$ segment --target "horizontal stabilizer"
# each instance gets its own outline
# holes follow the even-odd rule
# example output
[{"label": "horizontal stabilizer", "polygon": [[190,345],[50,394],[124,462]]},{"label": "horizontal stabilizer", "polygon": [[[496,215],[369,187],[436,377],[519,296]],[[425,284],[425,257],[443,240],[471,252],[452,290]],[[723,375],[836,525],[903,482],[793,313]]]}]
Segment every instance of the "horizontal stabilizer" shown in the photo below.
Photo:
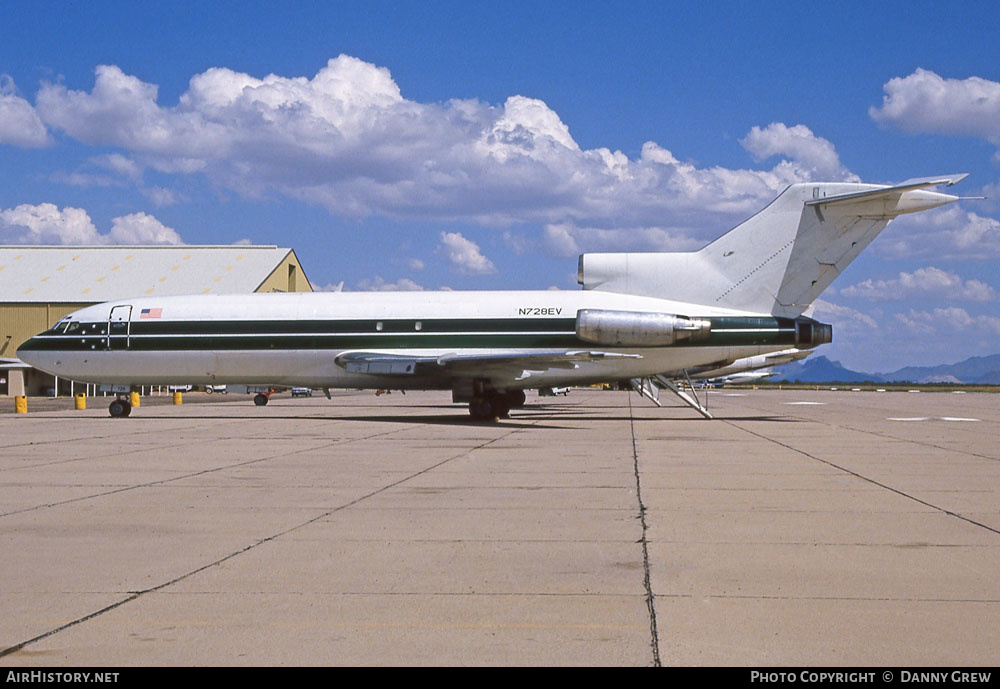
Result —
[{"label": "horizontal stabilizer", "polygon": [[[882,198],[899,198],[903,193],[938,186],[952,186],[967,177],[968,173],[939,177],[930,177],[907,180],[901,184],[856,192],[846,193],[805,201],[806,206],[823,206],[846,203],[851,203]],[[942,197],[939,203],[931,205],[943,205],[952,201],[957,198],[945,195],[937,195]],[[924,206],[912,210],[925,210]]]}]

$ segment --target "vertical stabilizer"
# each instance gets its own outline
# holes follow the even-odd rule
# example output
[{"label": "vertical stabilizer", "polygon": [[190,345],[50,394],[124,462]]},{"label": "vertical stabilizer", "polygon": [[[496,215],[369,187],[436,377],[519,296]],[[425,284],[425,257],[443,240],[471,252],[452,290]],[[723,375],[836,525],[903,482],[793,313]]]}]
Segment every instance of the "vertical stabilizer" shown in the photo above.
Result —
[{"label": "vertical stabilizer", "polygon": [[587,289],[626,293],[790,317],[799,316],[891,221],[900,214],[925,210],[956,201],[958,197],[925,190],[929,187],[956,184],[965,174],[913,180],[894,186],[847,183],[804,183],[790,186],[763,210],[697,252],[659,253],[584,254],[580,258],[580,283]]}]

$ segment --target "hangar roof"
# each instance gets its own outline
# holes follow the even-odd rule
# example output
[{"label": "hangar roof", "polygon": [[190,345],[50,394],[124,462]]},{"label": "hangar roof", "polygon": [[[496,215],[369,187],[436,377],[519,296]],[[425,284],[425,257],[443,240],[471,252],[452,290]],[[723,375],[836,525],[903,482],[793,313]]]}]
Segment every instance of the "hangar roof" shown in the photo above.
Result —
[{"label": "hangar roof", "polygon": [[0,246],[0,302],[94,303],[136,296],[164,296],[207,293],[247,293],[256,291],[289,254],[291,249],[260,245],[183,246]]}]

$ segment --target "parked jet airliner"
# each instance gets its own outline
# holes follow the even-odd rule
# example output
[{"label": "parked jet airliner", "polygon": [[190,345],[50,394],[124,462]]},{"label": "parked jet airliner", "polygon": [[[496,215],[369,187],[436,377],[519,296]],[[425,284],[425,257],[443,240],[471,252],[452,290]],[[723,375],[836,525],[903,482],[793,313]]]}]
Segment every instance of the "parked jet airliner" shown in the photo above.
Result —
[{"label": "parked jet airliner", "polygon": [[[895,216],[945,205],[959,198],[927,189],[959,182],[965,174],[912,180],[893,186],[850,183],[804,183],[791,185],[764,209],[699,251],[678,253],[606,253],[581,255],[579,262],[580,291],[250,294],[127,299],[80,309],[24,344],[17,352],[22,361],[58,376],[84,382],[119,384],[238,384],[320,388],[451,389],[454,401],[467,402],[473,418],[495,418],[524,403],[526,389],[625,380],[644,381],[726,366],[736,360],[793,348],[808,349],[832,340],[832,328],[801,314]],[[113,416],[128,416],[128,402],[118,398],[109,408]]]}]

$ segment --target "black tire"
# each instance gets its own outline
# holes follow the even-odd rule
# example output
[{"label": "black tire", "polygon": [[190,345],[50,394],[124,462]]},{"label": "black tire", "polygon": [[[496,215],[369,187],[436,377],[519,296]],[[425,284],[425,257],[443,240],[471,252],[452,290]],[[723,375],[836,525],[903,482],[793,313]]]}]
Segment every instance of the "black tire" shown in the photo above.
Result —
[{"label": "black tire", "polygon": [[504,395],[504,399],[509,411],[509,409],[522,408],[526,402],[526,393],[522,390],[512,390],[506,392]]},{"label": "black tire", "polygon": [[116,399],[109,404],[109,413],[112,418],[125,418],[129,416],[131,411],[131,406],[127,401],[120,399]]},{"label": "black tire", "polygon": [[486,420],[495,419],[497,415],[494,406],[493,400],[485,397],[476,397],[470,402],[469,407],[470,415],[477,420]]},{"label": "black tire", "polygon": [[263,406],[267,405],[268,401],[268,396],[262,393],[257,393],[253,399],[255,406]]}]

